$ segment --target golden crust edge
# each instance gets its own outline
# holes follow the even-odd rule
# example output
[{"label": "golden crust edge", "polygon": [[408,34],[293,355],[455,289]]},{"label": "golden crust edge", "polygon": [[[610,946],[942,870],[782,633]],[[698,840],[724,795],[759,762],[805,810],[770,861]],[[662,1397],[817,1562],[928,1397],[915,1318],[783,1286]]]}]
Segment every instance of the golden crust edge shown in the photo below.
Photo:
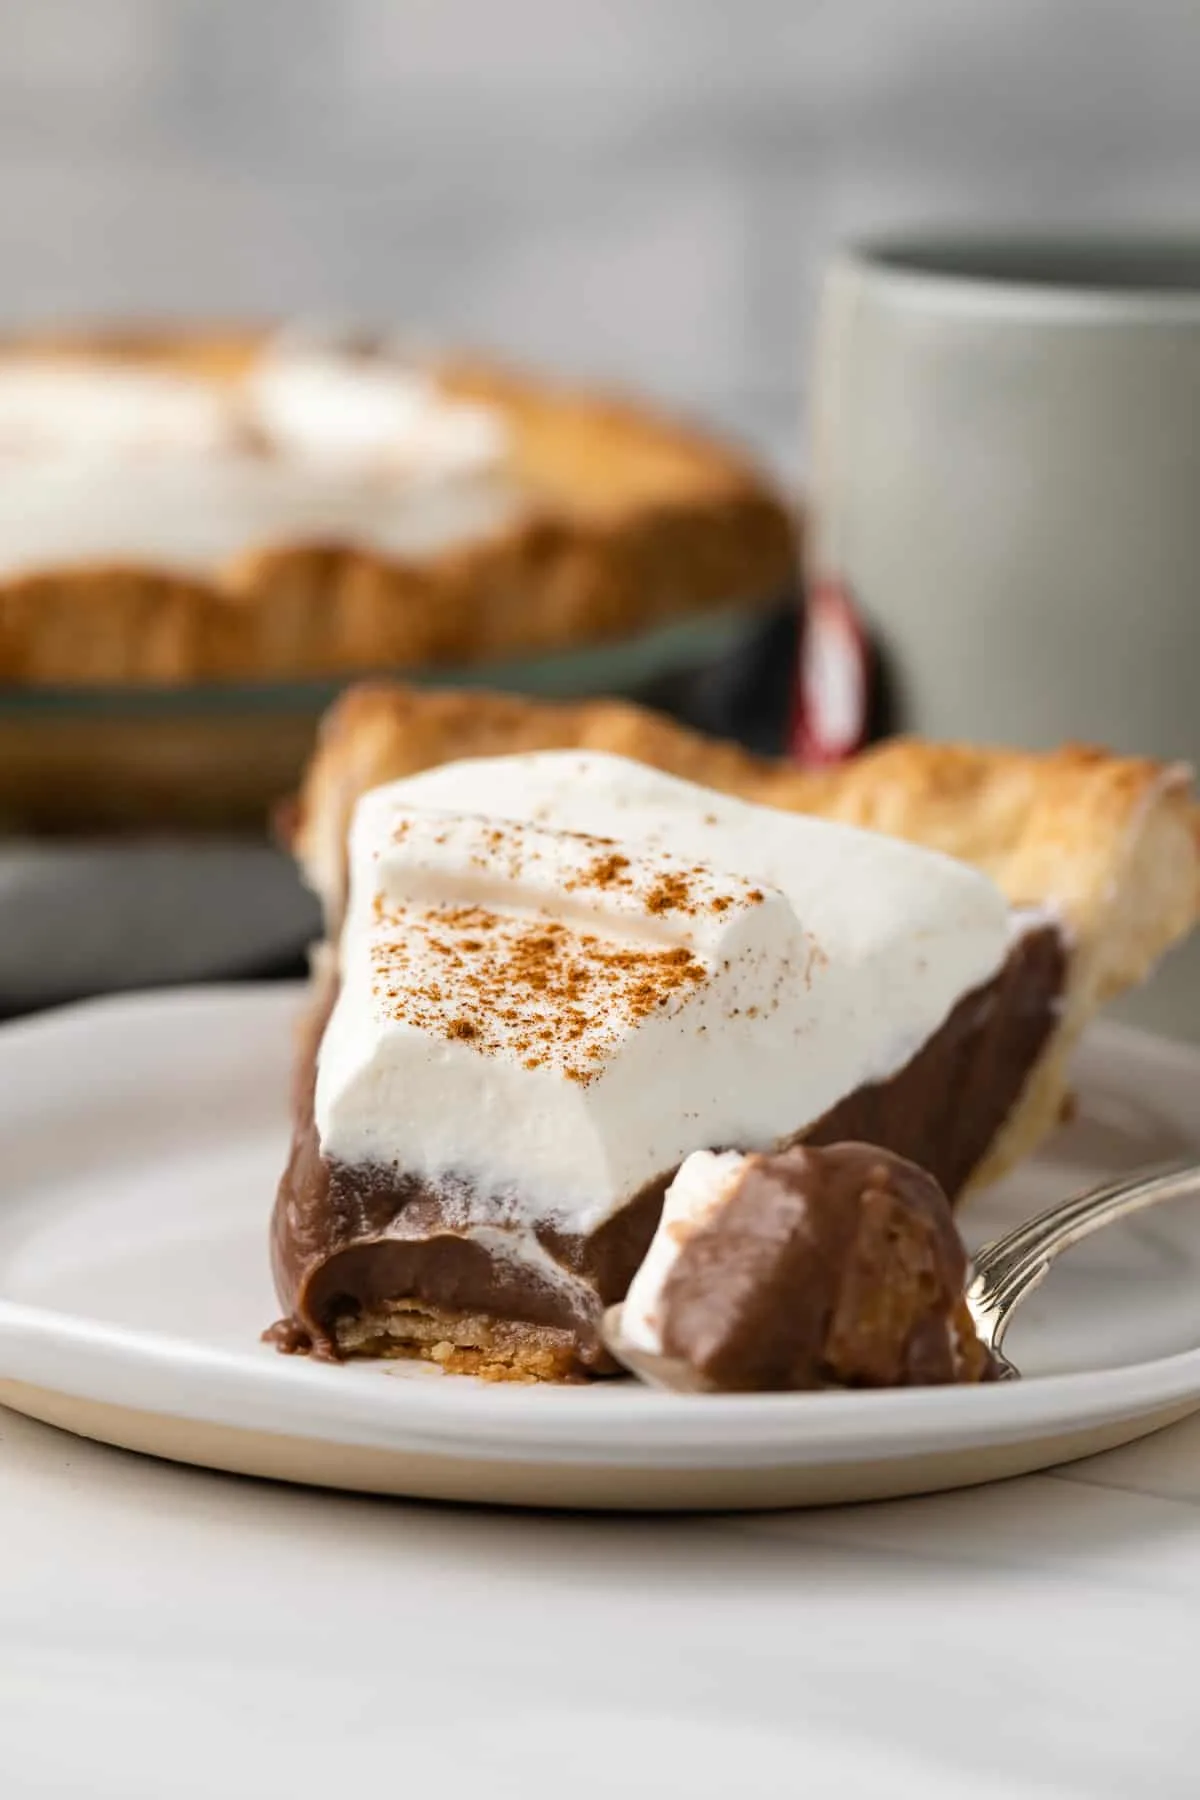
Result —
[{"label": "golden crust edge", "polygon": [[1030,1075],[1020,1098],[970,1186],[987,1186],[1024,1159],[1060,1121],[1070,1096],[1070,1061],[1084,1029],[1107,1000],[1141,983],[1166,953],[1189,934],[1200,912],[1200,867],[1196,849],[1197,811],[1188,798],[1188,771],[1166,768],[1148,789],[1130,821],[1123,850],[1119,851],[1108,892],[1097,892],[1089,930],[1073,942],[1060,1022]]}]

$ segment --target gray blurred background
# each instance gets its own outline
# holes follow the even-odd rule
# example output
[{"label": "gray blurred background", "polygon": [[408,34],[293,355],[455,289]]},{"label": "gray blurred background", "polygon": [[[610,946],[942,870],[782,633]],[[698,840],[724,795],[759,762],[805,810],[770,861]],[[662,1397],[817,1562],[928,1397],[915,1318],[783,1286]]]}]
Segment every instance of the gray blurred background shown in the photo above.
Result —
[{"label": "gray blurred background", "polygon": [[[345,0],[0,0],[0,324],[122,317],[303,316],[322,323],[400,322],[435,338],[513,353],[556,370],[638,388],[739,433],[791,479],[802,471],[808,346],[822,258],[840,237],[914,223],[1200,225],[1200,0]],[[1167,1003],[1179,962],[1136,1007],[1147,1021],[1195,1032]]]},{"label": "gray blurred background", "polygon": [[439,336],[522,353],[553,366],[639,386],[734,427],[789,469],[799,462],[806,339],[821,256],[832,239],[883,224],[957,220],[1177,222],[1196,215],[1200,180],[1200,7],[1187,0],[576,0],[9,0],[0,7],[0,257],[4,317],[241,313],[406,320]]}]

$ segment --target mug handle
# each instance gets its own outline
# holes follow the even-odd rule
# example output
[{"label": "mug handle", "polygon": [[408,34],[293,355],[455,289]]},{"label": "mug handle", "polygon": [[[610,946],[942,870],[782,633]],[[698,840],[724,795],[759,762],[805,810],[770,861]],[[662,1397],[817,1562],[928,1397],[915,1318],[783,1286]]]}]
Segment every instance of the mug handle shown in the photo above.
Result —
[{"label": "mug handle", "polygon": [[869,638],[859,610],[846,584],[832,579],[818,582],[807,594],[799,639],[789,742],[790,755],[805,767],[827,767],[845,760],[863,747],[868,737],[871,706],[871,652]]}]

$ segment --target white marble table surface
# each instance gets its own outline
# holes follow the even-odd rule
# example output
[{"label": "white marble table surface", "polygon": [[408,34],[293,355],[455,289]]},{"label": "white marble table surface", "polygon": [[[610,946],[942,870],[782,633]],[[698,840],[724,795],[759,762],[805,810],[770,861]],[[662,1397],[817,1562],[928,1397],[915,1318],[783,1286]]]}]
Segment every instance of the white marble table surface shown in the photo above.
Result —
[{"label": "white marble table surface", "polygon": [[312,1795],[647,1797],[916,1797],[1071,1796],[1191,1800],[1200,1790],[1200,1725],[1195,1694],[1200,1615],[1200,1419],[1085,1464],[985,1490],[841,1511],[684,1520],[490,1513],[287,1489],[138,1459],[0,1412],[0,1793],[9,1800],[255,1800]]}]

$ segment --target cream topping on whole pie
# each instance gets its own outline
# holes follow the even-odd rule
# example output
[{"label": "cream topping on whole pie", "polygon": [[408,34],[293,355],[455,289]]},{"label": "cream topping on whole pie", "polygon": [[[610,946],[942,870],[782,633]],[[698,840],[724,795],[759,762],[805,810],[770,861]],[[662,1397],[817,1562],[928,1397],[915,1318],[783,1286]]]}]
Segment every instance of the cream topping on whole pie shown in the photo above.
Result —
[{"label": "cream topping on whole pie", "polygon": [[0,576],[87,563],[149,563],[181,573],[209,576],[243,553],[284,545],[344,541],[396,558],[414,557],[499,532],[518,515],[524,495],[509,467],[507,424],[496,410],[443,394],[431,372],[387,354],[367,356],[282,341],[267,346],[240,380],[221,381],[95,355],[84,359],[32,355],[0,362]]}]

